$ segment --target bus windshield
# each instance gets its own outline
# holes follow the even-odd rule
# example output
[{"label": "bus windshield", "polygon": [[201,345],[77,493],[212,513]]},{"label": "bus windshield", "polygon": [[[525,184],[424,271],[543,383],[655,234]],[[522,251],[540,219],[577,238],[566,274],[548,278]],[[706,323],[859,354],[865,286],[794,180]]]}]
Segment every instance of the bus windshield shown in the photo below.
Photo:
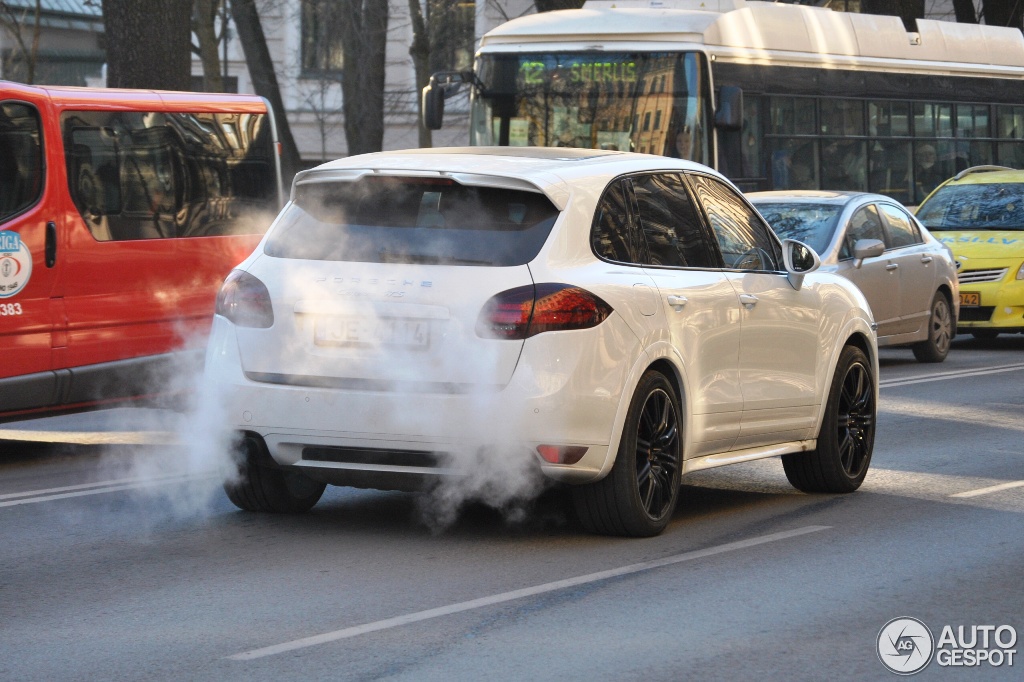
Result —
[{"label": "bus windshield", "polygon": [[477,74],[482,84],[472,103],[471,144],[478,145],[573,147],[628,151],[673,156],[708,163],[710,150],[708,117],[710,87],[705,56],[696,52],[665,53],[549,53],[485,54],[479,56]]}]

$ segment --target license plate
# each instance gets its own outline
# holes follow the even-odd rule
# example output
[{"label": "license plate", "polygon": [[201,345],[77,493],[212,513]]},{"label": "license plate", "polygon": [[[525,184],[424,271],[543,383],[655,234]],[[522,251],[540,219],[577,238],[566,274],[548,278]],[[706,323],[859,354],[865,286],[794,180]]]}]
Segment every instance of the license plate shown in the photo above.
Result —
[{"label": "license plate", "polygon": [[415,349],[424,349],[430,346],[430,322],[426,320],[415,320],[395,318],[364,318],[331,316],[318,319],[314,331],[314,343],[319,346],[358,346],[365,347],[382,346]]},{"label": "license plate", "polygon": [[981,306],[980,293],[972,292],[962,292],[959,294],[960,298],[960,306],[973,307]]}]

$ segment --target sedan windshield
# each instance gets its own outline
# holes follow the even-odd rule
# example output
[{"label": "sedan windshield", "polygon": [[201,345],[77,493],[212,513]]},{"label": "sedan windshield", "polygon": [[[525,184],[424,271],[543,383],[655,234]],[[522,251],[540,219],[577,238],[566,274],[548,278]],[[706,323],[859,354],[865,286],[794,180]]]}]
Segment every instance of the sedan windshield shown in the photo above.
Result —
[{"label": "sedan windshield", "polygon": [[940,189],[920,207],[916,216],[931,230],[1024,230],[1024,183],[995,183],[987,184],[948,185]]},{"label": "sedan windshield", "polygon": [[842,206],[832,204],[799,202],[789,203],[765,202],[754,202],[755,206],[764,217],[772,228],[781,239],[791,239],[802,242],[814,249],[818,254],[822,254],[831,241]]}]

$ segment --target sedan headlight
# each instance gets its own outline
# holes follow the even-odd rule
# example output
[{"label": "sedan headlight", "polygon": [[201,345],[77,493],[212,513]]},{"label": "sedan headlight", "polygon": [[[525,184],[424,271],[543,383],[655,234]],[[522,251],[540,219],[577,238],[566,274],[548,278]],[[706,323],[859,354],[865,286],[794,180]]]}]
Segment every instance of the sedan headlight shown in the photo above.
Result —
[{"label": "sedan headlight", "polygon": [[1016,274],[1016,280],[1024,280],[1024,263],[1022,263],[1018,270]]}]

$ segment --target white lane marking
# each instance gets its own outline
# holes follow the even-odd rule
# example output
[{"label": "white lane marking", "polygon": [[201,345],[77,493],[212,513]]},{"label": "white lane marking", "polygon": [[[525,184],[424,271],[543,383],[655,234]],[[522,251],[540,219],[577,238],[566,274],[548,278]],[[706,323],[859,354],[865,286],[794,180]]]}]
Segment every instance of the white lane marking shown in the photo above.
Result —
[{"label": "white lane marking", "polygon": [[1018,487],[1024,487],[1024,481],[1013,481],[1000,484],[972,490],[958,493],[949,496],[953,498],[971,498]]},{"label": "white lane marking", "polygon": [[360,625],[227,656],[231,660],[251,660],[336,641],[439,617],[596,582],[737,550],[756,546],[829,529],[831,526],[808,526],[767,535],[617,568],[502,593]]},{"label": "white lane marking", "polygon": [[0,429],[0,440],[88,445],[172,445],[181,444],[180,438],[174,432],[150,431],[53,431],[18,429]]},{"label": "white lane marking", "polygon": [[986,375],[1006,372],[1024,370],[1024,363],[973,369],[958,370],[919,377],[886,380],[879,383],[880,388],[909,385],[943,380]]},{"label": "white lane marking", "polygon": [[71,491],[83,490],[91,488],[100,488],[125,484],[142,483],[149,481],[159,481],[165,479],[181,477],[188,474],[178,473],[142,478],[136,477],[94,482],[53,488],[32,490],[13,493],[0,494],[0,501],[22,497],[38,496]]},{"label": "white lane marking", "polygon": [[[8,499],[0,502],[0,508],[92,495],[134,489],[142,489],[164,484],[182,483],[212,478],[212,473],[205,474],[186,474],[148,479],[140,479],[135,482],[103,486],[52,494],[44,494],[33,497],[23,497],[19,499]],[[69,486],[70,489],[77,486]]]}]

